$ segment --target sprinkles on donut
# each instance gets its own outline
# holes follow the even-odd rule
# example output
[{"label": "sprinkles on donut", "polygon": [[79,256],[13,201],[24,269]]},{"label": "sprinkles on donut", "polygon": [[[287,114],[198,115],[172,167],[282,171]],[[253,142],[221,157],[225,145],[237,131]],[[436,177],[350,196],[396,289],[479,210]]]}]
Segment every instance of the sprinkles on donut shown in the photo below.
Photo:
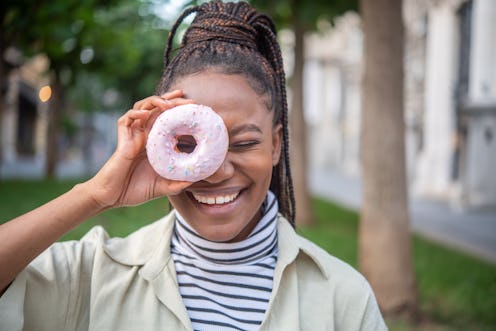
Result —
[{"label": "sprinkles on donut", "polygon": [[[188,104],[175,107],[162,113],[155,122],[149,134],[146,147],[148,159],[153,169],[161,176],[168,179],[195,182],[210,176],[220,167],[224,160],[228,149],[228,136],[226,127],[221,117],[208,106],[193,104]],[[178,146],[180,137],[192,137],[195,141],[188,142],[192,150],[184,150]]]}]

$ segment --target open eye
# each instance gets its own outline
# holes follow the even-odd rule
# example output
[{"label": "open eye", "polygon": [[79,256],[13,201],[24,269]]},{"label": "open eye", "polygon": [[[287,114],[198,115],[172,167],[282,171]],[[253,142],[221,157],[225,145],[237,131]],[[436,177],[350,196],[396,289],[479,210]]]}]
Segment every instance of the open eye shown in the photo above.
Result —
[{"label": "open eye", "polygon": [[195,149],[197,144],[196,141],[193,136],[189,135],[181,135],[176,137],[177,142],[176,145],[176,150],[180,152],[189,154],[193,152]]}]

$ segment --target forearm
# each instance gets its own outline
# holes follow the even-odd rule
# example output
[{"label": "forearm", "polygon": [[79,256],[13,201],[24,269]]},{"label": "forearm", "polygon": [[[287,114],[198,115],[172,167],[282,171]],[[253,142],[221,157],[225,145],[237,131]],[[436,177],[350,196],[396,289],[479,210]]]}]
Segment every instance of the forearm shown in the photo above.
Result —
[{"label": "forearm", "polygon": [[70,191],[34,210],[0,226],[0,295],[16,276],[21,271],[36,257],[64,234],[90,217],[108,208],[137,205],[155,198],[179,192],[191,184],[190,182],[171,181],[158,176],[151,167],[146,157],[146,141],[152,125],[160,113],[175,106],[193,102],[182,98],[182,91],[176,90],[160,96],[147,97],[138,103],[118,120],[118,145],[115,153],[92,179],[76,186]]},{"label": "forearm", "polygon": [[0,226],[0,295],[16,276],[22,270],[37,256],[46,249],[63,235],[87,219],[104,210],[101,206],[94,201],[89,191],[90,186],[85,183],[77,185],[69,191],[55,199],[30,212],[16,218]]}]

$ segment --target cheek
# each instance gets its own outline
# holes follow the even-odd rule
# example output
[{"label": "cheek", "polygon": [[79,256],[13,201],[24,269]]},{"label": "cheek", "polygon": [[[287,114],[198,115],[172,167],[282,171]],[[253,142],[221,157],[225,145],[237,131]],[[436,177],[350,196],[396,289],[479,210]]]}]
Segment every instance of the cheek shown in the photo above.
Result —
[{"label": "cheek", "polygon": [[255,152],[247,153],[243,155],[239,155],[236,159],[236,164],[238,165],[238,169],[247,175],[253,178],[263,179],[268,176],[270,182],[273,165],[273,161],[271,153],[267,151],[263,152]]}]

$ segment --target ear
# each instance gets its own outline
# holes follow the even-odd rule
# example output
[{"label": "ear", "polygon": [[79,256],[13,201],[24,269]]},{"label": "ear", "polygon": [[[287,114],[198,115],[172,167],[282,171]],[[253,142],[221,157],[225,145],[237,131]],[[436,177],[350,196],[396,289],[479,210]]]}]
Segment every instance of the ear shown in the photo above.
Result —
[{"label": "ear", "polygon": [[278,123],[273,127],[272,134],[272,165],[275,166],[279,163],[281,153],[282,141],[282,124]]}]

